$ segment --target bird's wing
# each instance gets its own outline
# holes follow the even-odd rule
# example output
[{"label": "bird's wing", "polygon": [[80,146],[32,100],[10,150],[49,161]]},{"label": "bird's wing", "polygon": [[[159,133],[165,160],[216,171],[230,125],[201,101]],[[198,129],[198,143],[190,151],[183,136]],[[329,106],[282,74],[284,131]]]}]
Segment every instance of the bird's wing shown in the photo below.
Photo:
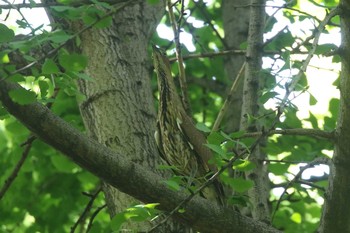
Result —
[{"label": "bird's wing", "polygon": [[154,136],[157,146],[159,153],[159,154],[163,160],[165,160],[168,164],[168,162],[165,156],[165,152],[164,152],[162,144],[163,144],[162,139],[162,137],[160,135],[161,132],[160,131],[159,121],[157,121],[156,130],[154,134]]},{"label": "bird's wing", "polygon": [[195,152],[196,155],[199,156],[199,159],[202,164],[201,164],[206,172],[216,172],[217,170],[216,166],[212,164],[209,164],[209,160],[213,157],[213,155],[210,149],[206,146],[205,145],[207,142],[205,137],[195,126],[191,118],[186,114],[184,110],[179,112],[181,112],[181,121],[183,122],[179,122],[178,125],[179,126],[181,131],[184,135]]}]

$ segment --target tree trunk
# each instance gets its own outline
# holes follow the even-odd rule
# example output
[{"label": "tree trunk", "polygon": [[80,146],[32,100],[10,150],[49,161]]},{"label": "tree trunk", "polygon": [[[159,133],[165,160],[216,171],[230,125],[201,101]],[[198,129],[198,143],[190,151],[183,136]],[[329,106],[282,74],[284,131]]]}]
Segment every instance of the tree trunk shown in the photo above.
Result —
[{"label": "tree trunk", "polygon": [[[79,80],[79,89],[87,98],[80,106],[81,113],[87,130],[90,136],[110,148],[126,155],[134,161],[147,167],[153,171],[157,172],[156,165],[162,163],[159,158],[154,139],[156,116],[151,92],[149,70],[150,65],[149,60],[150,56],[147,52],[148,41],[164,12],[164,4],[149,5],[145,2],[127,7],[113,17],[113,22],[111,26],[105,29],[93,29],[81,35],[81,45],[82,53],[90,58],[86,73],[95,80],[91,81]],[[133,198],[119,191],[108,184],[104,184],[103,187],[109,212],[111,217],[140,201]],[[147,231],[151,226],[145,222],[140,223],[130,222],[130,224],[123,224],[124,230]],[[170,232],[174,229],[164,228],[160,232]],[[183,231],[177,228],[176,232]]]},{"label": "tree trunk", "polygon": [[350,200],[348,195],[350,192],[350,149],[349,145],[350,139],[350,107],[349,103],[350,95],[350,24],[350,17],[348,12],[350,11],[350,3],[348,0],[344,0],[340,2],[341,12],[341,29],[342,43],[340,53],[342,60],[340,88],[340,107],[339,118],[337,124],[336,133],[337,137],[334,150],[333,163],[330,170],[329,183],[328,189],[325,195],[325,203],[323,210],[319,232],[325,233],[342,232],[350,232]]},{"label": "tree trunk", "polygon": [[[243,99],[241,121],[240,129],[248,131],[257,132],[261,131],[261,127],[258,122],[249,122],[249,116],[257,117],[259,113],[259,108],[258,101],[261,84],[260,74],[262,62],[262,51],[265,15],[265,0],[252,0],[250,4],[250,16],[248,38],[248,44],[246,56],[247,64],[245,71],[245,75],[243,93]],[[260,145],[257,145],[254,151],[250,155],[249,159],[254,162],[256,166],[252,171],[246,172],[246,177],[254,182],[254,187],[248,191],[248,193],[252,207],[251,213],[254,219],[266,222],[270,222],[270,214],[268,202],[269,196],[268,178],[267,173],[267,168],[264,164],[265,155],[260,149]]]},{"label": "tree trunk", "polygon": [[[225,34],[225,46],[224,44],[225,49],[240,49],[240,45],[247,40],[248,33],[249,19],[249,7],[236,7],[248,4],[246,0],[223,0],[222,5],[223,12],[222,10],[223,23]],[[243,80],[242,78],[235,92],[231,98],[231,104],[224,119],[224,123],[223,127],[224,131],[229,132],[239,131],[240,120],[241,118],[242,99],[243,89]],[[229,79],[229,83],[233,83],[239,71],[245,60],[245,57],[241,55],[230,55],[225,57],[224,63],[226,72]]]}]

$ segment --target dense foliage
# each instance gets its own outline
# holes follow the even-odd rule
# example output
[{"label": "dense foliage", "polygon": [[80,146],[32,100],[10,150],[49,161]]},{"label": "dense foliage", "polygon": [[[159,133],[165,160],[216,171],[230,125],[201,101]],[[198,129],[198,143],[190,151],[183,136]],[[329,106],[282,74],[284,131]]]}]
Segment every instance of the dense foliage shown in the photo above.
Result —
[{"label": "dense foliage", "polygon": [[[1,107],[0,112],[0,165],[1,175],[0,232],[74,232],[74,224],[81,218],[78,228],[86,229],[92,222],[91,232],[105,232],[109,229],[117,229],[124,220],[142,221],[155,215],[154,205],[136,205],[117,216],[110,222],[102,194],[99,180],[39,140],[35,140],[28,129]],[[328,106],[324,112],[309,110],[310,106],[318,106],[318,94],[308,81],[314,73],[305,73],[289,98],[280,122],[273,126],[277,113],[276,108],[282,101],[288,82],[295,77],[312,47],[312,41],[318,31],[317,26],[328,11],[336,6],[337,1],[308,1],[304,0],[286,5],[280,1],[267,1],[267,19],[262,76],[265,81],[260,93],[260,104],[266,106],[259,116],[250,116],[252,121],[259,121],[267,131],[272,126],[276,129],[296,129],[307,128],[329,132],[335,130],[339,100],[334,96],[328,100]],[[52,32],[42,25],[33,29],[30,17],[23,16],[16,21],[17,25],[0,24],[0,77],[18,83],[27,89],[9,93],[16,103],[25,104],[37,101],[50,106],[53,112],[83,132],[84,128],[77,103],[85,98],[76,89],[76,79],[94,80],[83,73],[89,59],[80,53],[71,53],[67,46],[79,46],[79,35],[61,29],[61,25],[54,25]],[[312,232],[318,227],[326,184],[327,172],[320,176],[302,176],[303,172],[317,164],[315,158],[330,158],[333,146],[330,139],[308,135],[283,135],[275,134],[268,138],[264,150],[268,156],[267,160],[271,185],[270,199],[273,226],[286,232]],[[239,57],[247,46],[244,42],[239,50],[229,51],[223,42],[224,33],[221,12],[221,0],[207,1],[187,1],[183,10],[181,4],[175,5],[175,15],[180,21],[182,34],[189,36],[180,38],[184,44],[182,48],[193,114],[201,130],[209,132],[227,95],[227,91],[232,83],[224,69],[224,59],[229,53]],[[96,1],[92,4],[71,6],[69,1],[56,1],[60,3],[52,7],[55,16],[70,21],[82,20],[85,29],[108,27],[111,22],[111,15],[117,14],[123,3],[117,5]],[[238,144],[249,147],[255,139],[248,138],[237,140],[244,132],[218,132],[209,135],[209,147],[218,154],[218,166],[222,165],[222,159],[227,160],[232,156],[230,149]],[[221,177],[222,181],[236,193],[229,197],[229,203],[242,207],[250,205],[244,193],[251,188],[252,183],[240,177],[232,178],[225,171]],[[167,13],[162,20],[150,43],[167,49],[169,57],[174,57],[174,44],[164,32],[166,27],[171,32],[171,23]],[[340,45],[326,39],[316,50],[314,69],[335,69],[336,65],[323,66],[332,59],[322,57],[331,53]],[[321,34],[338,37],[339,19],[335,17]],[[12,16],[19,8],[9,3],[0,7],[2,15]],[[254,166],[240,159],[232,166],[238,171],[247,171]],[[168,181],[170,188],[177,188],[178,179],[175,177]],[[154,97],[157,96],[156,79],[152,77]],[[173,65],[173,75],[178,75],[177,65]],[[336,55],[332,61],[336,64],[339,60]],[[8,180],[11,176],[16,179],[12,183]],[[191,54],[199,54],[193,58],[187,56]],[[18,31],[27,34],[16,36]],[[24,161],[23,166],[19,167],[19,161]],[[324,165],[319,171],[327,171]],[[158,1],[148,1],[151,5]],[[5,191],[7,184],[12,185]],[[36,3],[30,1],[34,8]],[[321,80],[328,77],[317,77]],[[14,172],[16,167],[21,168]]]}]

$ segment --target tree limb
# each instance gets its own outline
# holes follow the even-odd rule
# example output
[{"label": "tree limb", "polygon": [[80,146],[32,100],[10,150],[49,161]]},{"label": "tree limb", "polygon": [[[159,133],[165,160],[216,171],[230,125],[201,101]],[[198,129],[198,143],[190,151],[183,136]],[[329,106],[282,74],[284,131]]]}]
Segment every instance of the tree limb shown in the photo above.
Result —
[{"label": "tree limb", "polygon": [[[160,203],[159,209],[166,211],[170,211],[186,198],[186,194],[170,190],[164,183],[163,178],[142,166],[133,162],[125,155],[114,152],[108,148],[89,138],[52,113],[48,108],[36,102],[28,105],[20,105],[12,101],[8,94],[9,91],[21,88],[18,84],[8,82],[3,80],[0,86],[0,100],[9,113],[13,115],[42,140],[54,148],[60,151],[76,163],[102,179],[113,186],[141,201],[148,203]],[[200,231],[221,232],[238,232],[242,233],[247,232],[280,232],[270,226],[242,215],[235,211],[227,207],[220,207],[209,201],[199,197],[195,197],[185,208],[187,210],[183,213],[177,213],[174,215],[178,220],[188,224]]]}]

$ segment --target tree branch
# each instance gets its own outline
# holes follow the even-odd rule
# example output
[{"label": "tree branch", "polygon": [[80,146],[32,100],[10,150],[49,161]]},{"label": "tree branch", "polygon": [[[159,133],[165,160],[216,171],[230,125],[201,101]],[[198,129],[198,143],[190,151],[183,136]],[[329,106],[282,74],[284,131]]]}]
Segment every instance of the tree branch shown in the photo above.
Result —
[{"label": "tree branch", "polygon": [[[170,190],[164,183],[163,178],[142,166],[133,162],[125,155],[115,152],[86,136],[55,115],[46,107],[36,102],[28,105],[20,105],[12,101],[8,94],[9,91],[21,88],[18,84],[8,82],[3,80],[0,86],[0,99],[3,105],[7,110],[42,140],[54,148],[60,151],[76,163],[102,179],[121,191],[130,195],[143,202],[150,203],[160,203],[159,209],[166,211],[170,211],[186,198],[186,194]],[[243,233],[246,232],[280,232],[266,224],[241,215],[237,212],[227,207],[221,207],[209,201],[199,197],[196,197],[186,205],[184,213],[175,213],[174,217],[181,221],[190,225],[199,231]]]},{"label": "tree branch", "polygon": [[27,140],[27,143],[25,148],[20,159],[17,163],[15,167],[8,178],[5,181],[3,186],[0,191],[0,200],[1,200],[17,176],[21,168],[29,154],[30,150],[32,146],[32,143],[35,139],[35,137]]},{"label": "tree branch", "polygon": [[[295,129],[283,129],[273,130],[269,130],[267,136],[276,135],[274,134],[289,135],[304,136],[308,136],[318,138],[322,138],[327,139],[333,142],[336,138],[335,132],[334,131],[330,132],[314,129],[309,129],[297,128]],[[264,133],[260,132],[252,132],[250,133],[246,133],[239,137],[234,139],[248,138],[249,137],[258,137],[262,135]]]}]

